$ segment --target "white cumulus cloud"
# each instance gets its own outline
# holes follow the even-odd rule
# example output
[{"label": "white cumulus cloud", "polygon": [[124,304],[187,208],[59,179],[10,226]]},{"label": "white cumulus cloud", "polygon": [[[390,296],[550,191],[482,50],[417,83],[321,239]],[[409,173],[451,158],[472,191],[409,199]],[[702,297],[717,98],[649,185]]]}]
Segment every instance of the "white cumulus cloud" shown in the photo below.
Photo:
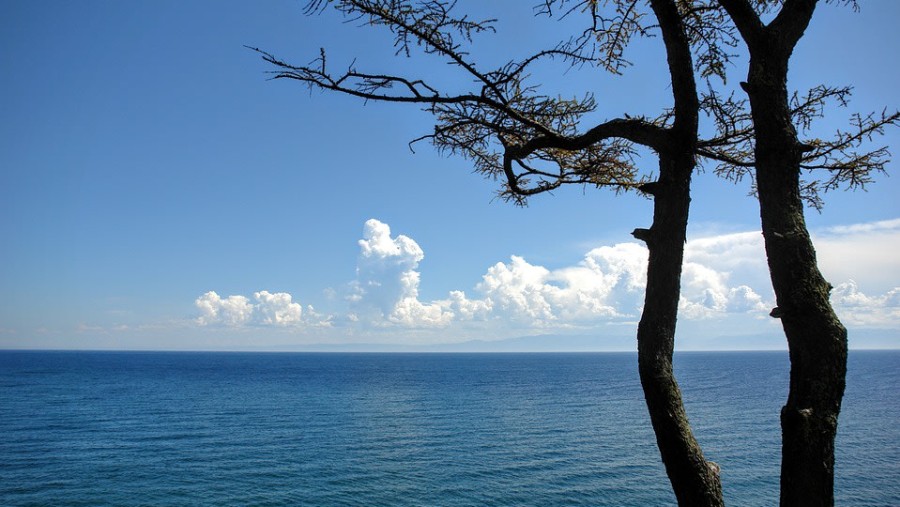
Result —
[{"label": "white cumulus cloud", "polygon": [[[454,294],[450,306],[461,319],[475,316],[462,310],[477,304],[481,315],[537,326],[593,325],[602,322],[618,322],[635,321],[640,317],[645,290],[648,252],[643,245],[636,243],[622,243],[593,249],[576,265],[551,270],[545,267],[531,264],[521,257],[513,256],[508,263],[498,263],[490,268],[475,289],[481,299],[468,299],[461,293]],[[735,283],[734,279],[747,280],[746,274],[751,273],[754,282],[764,287],[767,282],[764,257],[761,261],[753,257],[763,252],[759,234],[740,234],[723,238],[707,239],[688,244],[682,278],[682,298],[680,304],[683,319],[710,319],[732,313],[756,313],[763,317],[769,307],[757,291],[746,283]]]},{"label": "white cumulus cloud", "polygon": [[329,324],[329,320],[316,313],[312,307],[308,306],[305,312],[299,303],[293,303],[291,294],[282,292],[273,293],[263,290],[253,294],[253,302],[243,295],[233,295],[223,298],[214,291],[209,291],[195,300],[195,305],[200,312],[197,323],[204,326],[211,325],[222,325],[233,327],[248,325],[287,326],[306,324],[321,326]]},{"label": "white cumulus cloud", "polygon": [[507,263],[498,263],[490,267],[474,289],[481,298],[469,299],[462,291],[453,291],[447,305],[460,320],[484,320],[490,318],[539,327],[582,325],[599,319],[616,320],[634,320],[642,304],[647,252],[642,246],[634,243],[624,243],[609,247],[603,247],[592,250],[576,265],[553,270],[530,263],[520,256],[512,256]]},{"label": "white cumulus cloud", "polygon": [[301,322],[302,313],[302,308],[300,304],[292,302],[292,296],[287,293],[270,293],[267,291],[254,292],[254,297],[258,302],[256,309],[263,324],[288,325]]},{"label": "white cumulus cloud", "polygon": [[365,221],[362,239],[358,241],[360,251],[357,263],[357,276],[350,299],[355,309],[354,317],[366,316],[382,324],[386,322],[412,327],[423,326],[430,327],[449,325],[453,315],[445,311],[441,303],[424,303],[418,300],[419,292],[420,274],[417,270],[420,261],[424,260],[424,252],[415,241],[404,235],[392,237],[389,225],[375,219]]},{"label": "white cumulus cloud", "polygon": [[679,307],[682,317],[690,319],[709,319],[736,313],[748,313],[764,316],[773,305],[774,296],[770,287],[762,235],[758,232],[747,232],[692,239],[685,246],[685,257],[682,276],[682,296]]},{"label": "white cumulus cloud", "polygon": [[[238,295],[223,297],[211,290],[194,301],[200,315],[195,321],[202,325],[246,326],[332,326],[335,322],[356,331],[371,329],[404,328],[412,332],[424,329],[448,329],[457,324],[470,329],[495,329],[500,326],[544,328],[589,327],[607,323],[632,324],[640,317],[646,284],[647,250],[643,244],[631,242],[593,248],[578,263],[551,268],[536,264],[516,255],[488,267],[477,283],[467,291],[454,287],[443,300],[421,301],[419,288],[423,275],[418,268],[426,255],[416,240],[404,235],[393,236],[389,225],[373,218],[364,223],[355,276],[344,299],[348,307],[336,317],[318,315],[311,306],[301,306],[289,293],[260,291],[249,297]],[[693,238],[685,245],[680,318],[725,327],[730,322],[743,328],[756,322],[772,320],[767,316],[774,303],[761,234],[757,231]],[[900,271],[893,244],[900,248],[900,219],[867,224],[829,229],[814,237],[824,270],[836,285],[831,297],[838,314],[849,325],[886,328],[900,328]]]},{"label": "white cumulus cloud", "polygon": [[195,302],[195,306],[200,310],[201,314],[197,321],[202,325],[221,324],[232,326],[237,326],[245,324],[249,321],[253,313],[253,306],[246,297],[238,295],[230,296],[226,298],[222,298],[214,291],[209,291],[198,298]]}]

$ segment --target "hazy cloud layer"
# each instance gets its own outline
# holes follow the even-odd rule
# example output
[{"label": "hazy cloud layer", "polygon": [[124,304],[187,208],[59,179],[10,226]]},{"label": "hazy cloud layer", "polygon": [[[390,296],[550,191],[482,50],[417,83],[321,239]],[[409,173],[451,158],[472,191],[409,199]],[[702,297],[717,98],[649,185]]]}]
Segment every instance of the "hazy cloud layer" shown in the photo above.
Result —
[{"label": "hazy cloud layer", "polygon": [[[490,326],[494,325],[545,329],[595,326],[606,323],[633,323],[640,317],[646,280],[647,250],[642,244],[631,242],[591,249],[576,265],[551,268],[530,263],[524,257],[513,255],[509,260],[491,265],[471,291],[452,290],[444,300],[422,301],[418,298],[421,273],[417,270],[425,254],[415,240],[403,235],[392,236],[389,225],[372,218],[364,224],[357,262],[356,279],[347,285],[345,313],[333,317],[316,314],[311,306],[303,307],[287,293],[254,292],[252,298],[239,295],[222,297],[212,290],[196,299],[200,325],[249,326],[307,326],[340,325],[364,329],[387,328],[446,328],[455,324]],[[687,321],[750,322],[770,320],[767,314],[774,305],[761,233],[747,232],[692,239],[686,244],[679,317]],[[892,246],[900,247],[900,219],[869,224],[828,229],[815,237],[822,267],[836,287],[831,296],[836,309],[847,324],[870,327],[900,327],[900,267]]]},{"label": "hazy cloud layer", "polygon": [[854,280],[863,290],[885,294],[900,285],[900,219],[894,219],[869,223],[835,227],[815,232],[813,236],[820,268],[827,279],[835,286]]},{"label": "hazy cloud layer", "polygon": [[896,287],[883,294],[871,296],[861,292],[856,282],[852,280],[835,286],[832,292],[831,297],[834,306],[844,324],[865,327],[894,328],[900,327],[900,287]]}]

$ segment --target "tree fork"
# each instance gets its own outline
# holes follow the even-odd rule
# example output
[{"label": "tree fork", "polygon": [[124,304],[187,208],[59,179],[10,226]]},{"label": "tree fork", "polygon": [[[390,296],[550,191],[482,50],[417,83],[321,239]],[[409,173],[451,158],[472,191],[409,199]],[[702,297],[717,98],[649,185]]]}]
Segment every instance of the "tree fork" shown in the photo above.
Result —
[{"label": "tree fork", "polygon": [[800,185],[801,159],[809,147],[800,142],[791,118],[787,87],[788,62],[794,47],[811,19],[817,0],[787,0],[776,18],[764,27],[748,4],[740,0],[720,0],[738,27],[750,51],[750,66],[747,82],[740,84],[749,97],[756,142],[754,150],[761,222],[769,268],[777,305],[770,315],[780,319],[788,342],[791,366],[789,396],[781,412],[782,433],[781,506],[832,506],[834,502],[834,444],[846,377],[847,333],[831,307],[829,297],[831,288],[818,269],[815,250],[806,227]]}]

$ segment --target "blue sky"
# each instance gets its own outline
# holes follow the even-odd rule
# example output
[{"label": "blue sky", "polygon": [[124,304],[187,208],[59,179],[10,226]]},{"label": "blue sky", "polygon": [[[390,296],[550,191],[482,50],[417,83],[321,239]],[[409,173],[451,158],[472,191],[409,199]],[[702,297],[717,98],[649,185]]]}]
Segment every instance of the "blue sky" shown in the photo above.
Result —
[{"label": "blue sky", "polygon": [[[407,142],[431,130],[430,116],[412,108],[308,91],[296,83],[266,80],[267,66],[243,45],[257,46],[299,63],[310,61],[325,46],[334,64],[420,75],[461,87],[466,84],[443,62],[421,57],[395,58],[389,35],[330,16],[304,17],[302,1],[60,2],[10,0],[0,5],[0,348],[291,349],[314,343],[428,344],[544,334],[556,336],[596,336],[597,348],[630,348],[640,304],[644,253],[628,232],[650,224],[652,203],[641,197],[573,187],[533,199],[525,209],[494,200],[497,184],[474,174],[465,160],[438,156],[426,143],[410,152]],[[758,229],[758,210],[746,183],[735,186],[704,172],[696,176],[678,343],[684,348],[767,348],[783,346],[778,323],[766,315],[773,304]],[[824,273],[836,287],[834,302],[851,331],[851,347],[900,347],[900,186],[894,161],[868,192],[832,192],[822,213],[807,212]],[[821,133],[843,126],[850,111],[897,110],[900,73],[894,63],[900,40],[896,26],[900,4],[885,0],[862,3],[862,11],[822,4],[794,57],[791,86],[800,89],[820,83],[855,86],[853,102],[821,122]],[[635,65],[618,79],[590,70],[545,69],[535,78],[555,93],[595,92],[606,115],[654,113],[669,101],[658,38],[639,42],[629,54]],[[476,39],[472,54],[486,68],[566,35],[566,23],[533,18],[529,2],[459,3],[499,19],[497,35]],[[894,127],[880,141],[900,151],[900,132]],[[737,81],[744,72],[742,59],[731,72]],[[651,172],[656,162],[649,157],[640,163]]]}]

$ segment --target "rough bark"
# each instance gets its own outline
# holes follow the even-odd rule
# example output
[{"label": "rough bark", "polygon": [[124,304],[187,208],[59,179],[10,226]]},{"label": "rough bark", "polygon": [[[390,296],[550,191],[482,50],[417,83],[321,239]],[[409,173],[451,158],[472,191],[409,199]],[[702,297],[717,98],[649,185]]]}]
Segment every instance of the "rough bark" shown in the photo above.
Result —
[{"label": "rough bark", "polygon": [[662,460],[680,506],[724,506],[718,465],[706,461],[699,445],[691,430],[673,370],[672,360],[680,290],[680,282],[689,212],[691,175],[696,163],[694,155],[697,142],[698,116],[699,107],[689,45],[675,4],[670,0],[652,0],[651,6],[660,24],[666,49],[675,106],[675,118],[665,145],[656,147],[659,156],[660,178],[651,191],[645,188],[654,198],[654,222],[649,230],[637,229],[634,236],[646,242],[649,252],[647,283],[644,308],[638,329],[639,374]]},{"label": "rough bark", "polygon": [[757,65],[749,80],[750,97],[757,132],[756,171],[762,227],[769,267],[777,304],[772,316],[781,319],[790,350],[791,367],[789,396],[781,414],[783,438],[781,481],[781,505],[833,505],[834,442],[846,375],[847,333],[829,303],[830,286],[818,270],[815,251],[805,224],[803,205],[799,189],[799,160],[802,149],[786,112],[787,92],[783,86],[765,86],[765,81],[777,77],[764,65]]},{"label": "rough bark", "polygon": [[806,226],[800,188],[800,163],[805,147],[799,140],[791,119],[787,86],[788,63],[793,49],[811,18],[817,0],[788,1],[774,21],[764,28],[757,20],[743,20],[747,13],[737,2],[721,0],[740,29],[750,51],[750,66],[747,82],[742,85],[749,97],[755,132],[756,179],[762,228],[770,273],[777,304],[771,315],[781,320],[789,348],[791,365],[789,396],[781,413],[782,435],[781,506],[833,506],[834,466],[834,443],[845,384],[847,352],[847,332],[832,309],[829,298],[831,288],[818,269],[815,250]]},{"label": "rough bark", "polygon": [[660,180],[654,200],[654,219],[652,228],[643,234],[635,234],[646,240],[649,251],[648,275],[644,309],[638,330],[638,352],[640,377],[660,453],[676,497],[680,506],[724,506],[718,466],[705,460],[700,447],[691,430],[673,371],[672,359],[688,213],[690,176],[693,165],[693,155],[674,157],[660,154]]}]

